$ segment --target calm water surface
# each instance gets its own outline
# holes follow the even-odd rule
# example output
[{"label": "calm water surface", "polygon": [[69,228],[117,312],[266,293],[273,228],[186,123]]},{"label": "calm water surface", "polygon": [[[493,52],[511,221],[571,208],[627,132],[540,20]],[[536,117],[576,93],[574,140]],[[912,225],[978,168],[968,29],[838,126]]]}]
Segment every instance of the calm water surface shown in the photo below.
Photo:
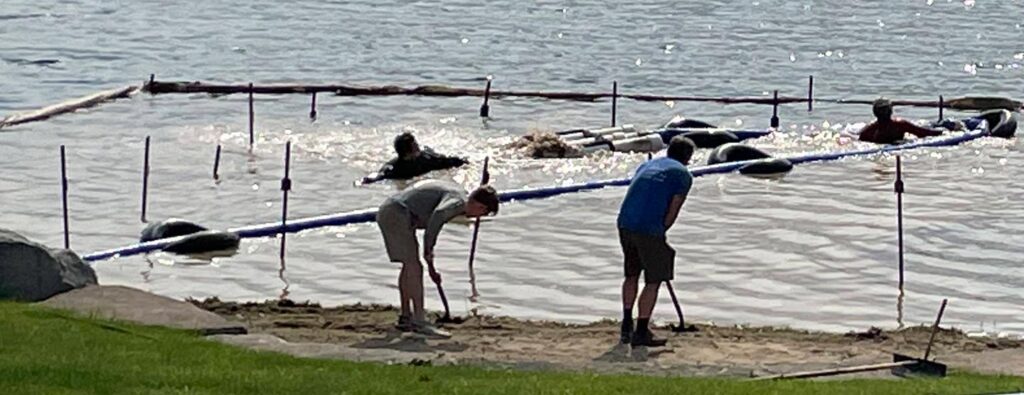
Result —
[{"label": "calm water surface", "polygon": [[[494,75],[495,88],[600,91],[617,79],[623,92],[708,95],[803,95],[812,73],[818,97],[866,99],[879,95],[911,99],[981,95],[1020,97],[1024,83],[1024,1],[918,1],[874,3],[838,1],[649,1],[639,5],[607,1],[470,2],[328,1],[102,1],[4,0],[0,18],[0,114],[8,114],[144,79],[183,80],[481,86],[484,76]],[[320,120],[308,121],[308,96],[259,96],[256,103],[259,140],[253,155],[248,154],[244,96],[140,95],[95,109],[0,132],[0,224],[51,245],[61,245],[58,146],[68,145],[71,186],[72,247],[83,253],[132,243],[139,233],[142,143],[147,134],[153,139],[149,218],[183,217],[219,228],[277,220],[284,141],[294,143],[292,218],[377,206],[395,186],[354,187],[353,182],[390,156],[390,139],[401,130],[414,130],[425,145],[472,158],[473,166],[437,175],[470,186],[477,181],[481,159],[490,154],[494,182],[501,188],[551,185],[627,175],[645,157],[621,153],[573,160],[537,161],[520,158],[500,147],[528,130],[599,126],[609,122],[608,104],[512,99],[492,100],[492,120],[479,120],[477,98],[319,98]],[[836,330],[897,326],[893,156],[876,156],[801,166],[779,182],[730,175],[699,178],[670,239],[679,252],[675,284],[689,316],[695,320]],[[1024,154],[1018,141],[987,139],[956,146],[905,153],[907,276],[904,322],[914,324],[930,321],[942,297],[952,299],[945,321],[966,329],[1024,334],[1023,217],[1019,214]],[[510,204],[482,229],[477,263],[481,303],[469,303],[466,264],[471,227],[451,224],[441,237],[437,258],[456,314],[475,307],[486,313],[574,321],[618,316],[621,264],[614,223],[622,188]],[[97,263],[101,283],[132,285],[170,296],[258,300],[282,296],[331,304],[362,302],[394,303],[396,267],[386,261],[377,227],[368,224],[309,231],[290,237],[286,271],[282,273],[275,239],[246,240],[237,257],[196,265],[163,254]],[[843,149],[836,136],[868,119],[867,107],[818,104],[812,113],[800,104],[779,109],[785,132],[753,143],[776,154]],[[618,121],[649,127],[683,114],[728,126],[765,127],[772,109],[762,106],[622,101]],[[215,144],[225,145],[220,184],[210,178]],[[905,118],[932,119],[934,109],[898,109]],[[656,318],[675,318],[665,294]],[[431,290],[427,307],[441,308]]]}]

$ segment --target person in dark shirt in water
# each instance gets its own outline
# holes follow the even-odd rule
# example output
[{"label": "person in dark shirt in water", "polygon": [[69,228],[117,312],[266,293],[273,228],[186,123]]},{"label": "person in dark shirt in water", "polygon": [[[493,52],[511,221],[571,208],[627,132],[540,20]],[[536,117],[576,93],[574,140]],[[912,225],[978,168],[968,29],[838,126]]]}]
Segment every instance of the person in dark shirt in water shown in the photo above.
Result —
[{"label": "person in dark shirt in water", "polygon": [[386,179],[398,179],[402,180],[409,179],[425,174],[431,171],[460,167],[468,163],[465,159],[436,153],[428,147],[421,148],[412,133],[406,132],[397,136],[394,141],[394,147],[398,156],[385,164],[376,175],[368,176],[363,179],[363,183],[371,183]]},{"label": "person in dark shirt in water", "polygon": [[919,137],[927,137],[941,135],[941,131],[926,128],[918,126],[906,120],[892,117],[893,109],[892,102],[883,97],[876,100],[873,104],[873,112],[877,119],[863,128],[859,134],[859,140],[881,144],[892,144],[897,143],[905,139],[905,134],[909,133]]}]

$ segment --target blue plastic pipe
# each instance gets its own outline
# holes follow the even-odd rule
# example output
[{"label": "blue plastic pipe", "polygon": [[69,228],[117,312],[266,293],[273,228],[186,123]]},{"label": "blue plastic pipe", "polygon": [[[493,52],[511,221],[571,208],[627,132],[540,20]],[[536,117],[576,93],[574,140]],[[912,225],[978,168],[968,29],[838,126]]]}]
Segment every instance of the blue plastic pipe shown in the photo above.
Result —
[{"label": "blue plastic pipe", "polygon": [[[331,226],[341,226],[353,224],[371,222],[375,220],[376,208],[311,217],[290,221],[283,226],[280,222],[268,223],[228,229],[243,238],[253,238],[273,236],[283,232],[293,233],[309,229]],[[898,145],[879,146],[857,150],[830,152],[805,153],[782,157],[795,164],[836,160],[842,158],[913,149],[924,147],[951,146],[989,135],[989,130],[976,130],[961,134],[921,140]],[[500,194],[500,200],[504,202],[545,198],[564,194],[616,186],[628,186],[631,179],[627,177],[567,185],[508,191]],[[180,236],[92,253],[82,257],[87,261],[94,261],[140,254],[158,250],[188,236]],[[691,173],[696,177],[712,174],[720,174],[733,172],[746,165],[763,159],[691,167]]]}]

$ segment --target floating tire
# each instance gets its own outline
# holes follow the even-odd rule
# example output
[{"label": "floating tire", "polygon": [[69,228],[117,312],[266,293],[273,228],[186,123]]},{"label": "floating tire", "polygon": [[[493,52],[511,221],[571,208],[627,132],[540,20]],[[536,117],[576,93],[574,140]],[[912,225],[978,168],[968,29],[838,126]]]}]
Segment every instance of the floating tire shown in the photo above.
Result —
[{"label": "floating tire", "polygon": [[172,218],[163,221],[152,223],[146,226],[142,232],[140,238],[140,242],[146,242],[161,239],[186,235],[200,232],[208,230],[207,228],[191,222],[179,219]]},{"label": "floating tire", "polygon": [[738,169],[741,174],[748,175],[755,175],[768,176],[788,173],[793,168],[793,164],[788,160],[781,158],[774,158],[770,155],[756,148],[737,143],[729,143],[720,146],[712,151],[709,155],[707,163],[709,165],[756,160],[757,161],[743,166]]}]

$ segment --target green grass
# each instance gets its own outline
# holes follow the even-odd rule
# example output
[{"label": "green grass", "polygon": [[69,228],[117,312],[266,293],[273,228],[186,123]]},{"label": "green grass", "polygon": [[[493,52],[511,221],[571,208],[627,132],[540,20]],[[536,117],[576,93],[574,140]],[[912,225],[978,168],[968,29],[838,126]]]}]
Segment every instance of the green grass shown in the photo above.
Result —
[{"label": "green grass", "polygon": [[918,393],[990,393],[1024,390],[1024,378],[957,373],[942,380],[859,380],[816,382],[796,381],[757,383],[723,379],[659,378],[638,376],[492,370],[468,367],[392,366],[380,364],[301,359],[278,354],[249,351],[205,340],[187,332],[82,318],[69,313],[24,304],[0,303],[0,388],[4,394],[68,393],[191,394],[241,394],[272,393],[294,395],[350,393],[530,394],[703,393],[729,394],[774,393],[784,394],[815,393],[911,394]]}]

